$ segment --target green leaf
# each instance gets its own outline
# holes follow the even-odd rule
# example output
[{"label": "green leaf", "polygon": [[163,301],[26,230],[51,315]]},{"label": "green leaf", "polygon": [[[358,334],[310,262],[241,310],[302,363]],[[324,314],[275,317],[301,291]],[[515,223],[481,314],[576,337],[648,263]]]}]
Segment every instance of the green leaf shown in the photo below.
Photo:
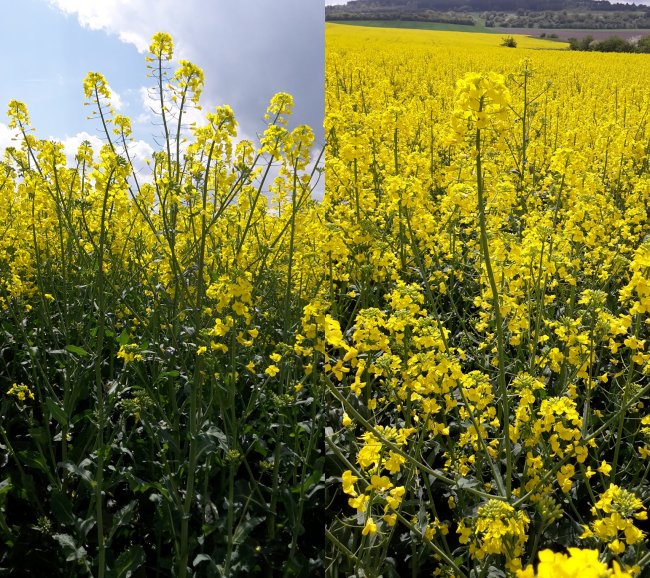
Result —
[{"label": "green leaf", "polygon": [[146,560],[144,549],[140,546],[134,546],[120,554],[116,561],[115,566],[111,574],[112,578],[130,578],[135,570],[137,570]]},{"label": "green leaf", "polygon": [[34,441],[39,444],[45,445],[50,443],[50,436],[45,428],[46,427],[33,427],[28,429],[29,435],[32,439]]},{"label": "green leaf", "polygon": [[117,338],[116,340],[119,345],[125,346],[129,344],[131,338],[128,332],[127,331],[123,331]]},{"label": "green leaf", "polygon": [[244,543],[246,539],[252,530],[266,519],[263,515],[258,517],[251,517],[247,519],[242,523],[239,524],[235,530],[234,534],[232,539],[234,544],[240,544]]},{"label": "green leaf", "polygon": [[65,413],[58,403],[51,398],[49,396],[46,400],[46,404],[51,416],[62,426],[67,426],[68,422],[68,419]]},{"label": "green leaf", "polygon": [[198,554],[194,559],[192,564],[194,568],[195,567],[202,562],[207,561],[208,561],[212,562],[212,558],[208,555],[203,553],[202,554]]},{"label": "green leaf", "polygon": [[107,542],[110,543],[114,537],[115,533],[120,527],[128,525],[133,517],[137,504],[136,500],[133,500],[114,514],[112,526]]},{"label": "green leaf", "polygon": [[80,465],[74,464],[73,462],[67,461],[65,462],[59,462],[58,466],[82,478],[83,480],[92,485],[94,481],[91,472]]},{"label": "green leaf", "polygon": [[75,520],[73,513],[72,504],[65,494],[57,490],[54,490],[51,495],[50,505],[53,513],[58,522],[65,525],[70,525],[74,524]]},{"label": "green leaf", "polygon": [[181,373],[177,370],[171,370],[169,371],[165,371],[161,373],[159,377],[179,377]]},{"label": "green leaf", "polygon": [[18,453],[18,455],[25,466],[37,469],[44,473],[48,473],[48,467],[43,456],[35,451],[24,451]]},{"label": "green leaf", "polygon": [[13,486],[12,486],[10,478],[7,478],[0,482],[0,496],[1,496],[11,491],[11,490]]},{"label": "green leaf", "polygon": [[291,488],[291,492],[298,494],[303,494],[310,488],[314,485],[318,484],[322,477],[322,473],[319,469],[315,469],[304,481]]},{"label": "green leaf", "polygon": [[86,552],[83,546],[78,546],[72,536],[65,534],[54,534],[52,537],[57,541],[62,548],[66,557],[66,562],[83,560],[86,556]]},{"label": "green leaf", "polygon": [[85,357],[89,354],[88,353],[85,349],[79,346],[73,345],[66,345],[65,350],[76,355],[80,357]]},{"label": "green leaf", "polygon": [[83,520],[80,518],[76,519],[75,527],[77,531],[77,535],[82,536],[85,538],[95,525],[96,523],[94,516],[91,516]]},{"label": "green leaf", "polygon": [[457,480],[456,486],[460,489],[469,488],[474,488],[478,486],[479,482],[470,478],[466,478],[462,477]]}]

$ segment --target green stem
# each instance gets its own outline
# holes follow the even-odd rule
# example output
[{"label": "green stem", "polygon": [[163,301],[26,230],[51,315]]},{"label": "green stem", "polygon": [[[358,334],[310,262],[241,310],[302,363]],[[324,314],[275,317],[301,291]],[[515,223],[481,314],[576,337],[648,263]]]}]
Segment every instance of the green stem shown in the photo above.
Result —
[{"label": "green stem", "polygon": [[104,254],[106,238],[106,213],[112,178],[115,169],[113,168],[107,180],[103,198],[100,226],[100,234],[98,248],[97,292],[98,318],[97,337],[94,364],[95,384],[97,404],[97,435],[95,449],[97,456],[97,467],[95,485],[95,502],[98,546],[98,578],[103,578],[106,570],[106,558],[103,517],[103,474],[105,454],[104,432],[105,424],[104,390],[102,375],[103,348],[105,333],[105,292]]},{"label": "green stem", "polygon": [[[634,362],[631,358],[627,374],[623,394],[623,399],[621,408],[618,413],[618,420],[617,433],[613,458],[611,468],[612,466],[610,480],[615,480],[622,438],[626,411],[625,410],[634,371]],[[640,317],[638,314],[636,317],[634,329],[634,337],[637,338],[639,333],[640,325]]]},{"label": "green stem", "polygon": [[[190,389],[189,430],[189,449],[187,479],[181,519],[180,546],[178,565],[178,578],[186,578],[189,558],[189,523],[194,495],[199,447],[198,434],[202,418],[199,414],[202,397],[204,374],[202,360],[202,356],[197,356],[195,362],[193,383]],[[202,193],[201,230],[196,277],[196,301],[194,305],[194,327],[196,336],[200,334],[204,294],[206,289],[204,279],[207,227],[207,221],[206,217],[208,193],[208,180],[206,177]],[[206,174],[209,173],[215,143],[212,143],[206,166]]]},{"label": "green stem", "polygon": [[[480,235],[480,242],[488,278],[492,294],[492,303],[496,327],[499,370],[498,379],[499,393],[501,400],[503,431],[502,452],[505,447],[506,461],[506,496],[509,500],[511,495],[512,475],[512,448],[509,434],[510,418],[509,403],[505,378],[505,353],[503,327],[503,321],[500,309],[499,295],[491,262],[486,224],[484,186],[482,170],[481,147],[481,129],[476,129],[476,173],[478,200]],[[483,107],[483,100],[480,100],[479,113]]]},{"label": "green stem", "polygon": [[228,468],[228,494],[227,517],[227,549],[224,564],[223,576],[229,576],[233,550],[234,502],[234,484],[236,465],[235,461],[231,461]]}]

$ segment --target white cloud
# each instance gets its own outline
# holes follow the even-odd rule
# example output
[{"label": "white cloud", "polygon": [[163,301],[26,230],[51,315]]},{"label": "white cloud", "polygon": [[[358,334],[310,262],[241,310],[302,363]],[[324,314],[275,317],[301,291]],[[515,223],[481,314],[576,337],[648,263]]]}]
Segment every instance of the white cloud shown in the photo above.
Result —
[{"label": "white cloud", "polygon": [[0,123],[0,153],[4,152],[7,147],[11,146],[18,147],[18,141],[14,140],[18,135],[17,131],[10,129],[5,123]]},{"label": "white cloud", "polygon": [[154,149],[146,141],[142,140],[138,140],[133,143],[129,148],[130,155],[134,158],[136,158],[143,161],[151,159]]},{"label": "white cloud", "polygon": [[[324,44],[323,3],[318,0],[170,0],[47,0],[51,6],[77,18],[82,26],[115,35],[123,41],[132,44],[142,53],[147,53],[154,32],[164,31],[173,35],[176,58],[190,60],[205,70],[206,82],[202,103],[206,110],[212,110],[215,104],[231,104],[241,125],[250,135],[263,130],[262,119],[269,100],[277,92],[293,93],[296,104],[294,119],[297,124],[306,123],[314,127],[321,142],[324,92],[323,75]],[[147,122],[147,118],[142,116],[137,120]]]},{"label": "white cloud", "polygon": [[50,140],[60,141],[63,145],[65,154],[68,162],[68,166],[75,166],[76,162],[75,157],[79,147],[84,141],[90,142],[96,158],[98,158],[98,154],[104,142],[96,135],[92,135],[85,131],[82,131],[72,136],[69,136],[63,139],[58,139],[51,137]]},{"label": "white cloud", "polygon": [[120,94],[118,93],[109,85],[108,87],[110,95],[110,101],[115,111],[119,111],[124,107],[124,102]]},{"label": "white cloud", "polygon": [[[75,157],[82,142],[89,141],[93,149],[95,161],[99,160],[99,153],[104,143],[100,138],[85,131],[72,135],[60,140],[64,148],[64,154],[66,155],[68,166],[75,166],[76,162]],[[129,144],[129,155],[133,164],[134,170],[138,176],[139,181],[142,183],[150,180],[150,170],[146,161],[150,160],[154,150],[150,144],[143,140],[138,140]],[[118,145],[117,152],[123,154]]]},{"label": "white cloud", "polygon": [[151,95],[149,87],[143,86],[138,89],[140,100],[143,110],[135,119],[135,122],[141,124],[151,123],[155,115],[159,114],[160,108],[159,102],[155,101]]},{"label": "white cloud", "polygon": [[[162,15],[171,21],[181,17],[185,11],[185,4],[174,0],[97,0],[49,0],[50,5],[60,9],[67,14],[76,15],[80,24],[94,30],[103,30],[107,32],[117,34],[121,41],[133,44],[141,52],[146,52],[150,44],[150,38],[158,29]],[[196,14],[192,14],[192,18],[196,18]]]},{"label": "white cloud", "polygon": [[[76,15],[81,25],[94,30],[102,30],[117,34],[122,41],[134,44],[140,52],[146,51],[149,44],[146,32],[145,3],[140,1],[120,0],[97,0],[90,2],[86,0],[49,0],[50,5],[58,8],[67,14]],[[164,0],[159,4],[166,4]]]},{"label": "white cloud", "polygon": [[139,183],[150,182],[153,180],[152,173],[147,161],[151,160],[154,149],[150,144],[143,140],[139,140],[129,144],[129,153],[135,174],[136,174]]}]

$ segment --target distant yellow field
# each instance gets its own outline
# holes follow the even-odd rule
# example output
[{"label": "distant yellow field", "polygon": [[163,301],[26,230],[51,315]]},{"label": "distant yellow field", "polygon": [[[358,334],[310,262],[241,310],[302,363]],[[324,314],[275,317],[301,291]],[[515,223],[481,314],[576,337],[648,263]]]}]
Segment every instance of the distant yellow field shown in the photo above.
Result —
[{"label": "distant yellow field", "polygon": [[[481,33],[471,33],[471,38],[464,32],[386,28],[380,28],[326,23],[326,33],[328,42],[339,43],[349,41],[356,42],[362,39],[370,43],[380,43],[383,48],[399,43],[402,47],[406,41],[411,46],[426,46],[451,47],[463,44],[471,50],[490,47],[498,46],[505,35]],[[562,49],[569,47],[567,43],[534,38],[524,35],[512,35],[518,43],[518,48],[543,49]]]},{"label": "distant yellow field", "polygon": [[[413,92],[422,83],[438,78],[453,79],[467,71],[488,70],[504,74],[513,73],[522,58],[529,58],[541,76],[553,81],[560,87],[570,87],[580,80],[587,91],[602,95],[603,90],[608,92],[624,85],[646,91],[645,85],[650,77],[650,58],[643,54],[623,54],[572,52],[567,50],[569,44],[513,34],[517,42],[517,49],[501,47],[502,35],[492,34],[362,27],[328,23],[326,27],[327,58],[330,63],[337,62],[339,67],[353,65],[370,73],[373,60],[380,70],[390,71],[383,65],[408,60],[408,71],[414,73],[404,77]],[[437,91],[443,91],[445,86],[437,84]],[[326,80],[331,80],[333,75],[327,74]],[[355,55],[350,59],[345,57]]]},{"label": "distant yellow field", "polygon": [[[512,78],[526,68],[531,72],[527,82],[528,97],[539,96],[532,104],[531,124],[539,123],[538,130],[542,129],[546,154],[563,145],[581,149],[586,156],[598,155],[605,149],[595,150],[593,144],[600,139],[617,139],[627,143],[640,124],[644,123],[650,96],[647,85],[650,74],[650,56],[643,54],[624,54],[577,52],[565,50],[567,44],[515,35],[517,49],[501,47],[501,35],[458,32],[388,29],[328,24],[326,30],[326,127],[336,126],[340,134],[339,118],[351,107],[365,106],[368,112],[355,119],[363,124],[378,114],[377,107],[385,108],[392,105],[402,109],[410,120],[435,132],[444,132],[453,103],[457,80],[470,72],[482,73],[493,72]],[[522,98],[520,79],[509,84],[515,108]],[[540,141],[532,139],[531,146],[539,148]]]}]

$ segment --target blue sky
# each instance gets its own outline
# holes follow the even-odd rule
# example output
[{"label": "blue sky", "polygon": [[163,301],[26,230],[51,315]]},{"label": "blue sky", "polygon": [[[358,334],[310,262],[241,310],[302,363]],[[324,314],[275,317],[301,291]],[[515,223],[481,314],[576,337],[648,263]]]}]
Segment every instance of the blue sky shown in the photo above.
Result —
[{"label": "blue sky", "polygon": [[89,134],[99,134],[99,128],[95,122],[87,120],[89,109],[83,106],[83,79],[89,70],[104,73],[116,96],[119,112],[132,118],[136,138],[141,140],[141,153],[145,157],[155,145],[152,134],[157,133],[146,98],[146,87],[151,84],[146,75],[145,53],[153,33],[164,30],[174,36],[176,57],[190,60],[205,70],[206,82],[202,103],[206,111],[222,104],[232,105],[239,123],[242,136],[250,137],[263,130],[263,116],[268,101],[275,92],[284,91],[293,94],[296,103],[294,124],[307,123],[316,129],[318,141],[322,143],[323,89],[323,0],[101,0],[21,0],[3,3],[3,17],[0,21],[0,43],[4,55],[3,78],[0,90],[0,148],[10,144],[6,113],[10,99],[22,100],[27,106],[38,138],[55,138],[74,148]]},{"label": "blue sky", "polygon": [[[10,100],[15,99],[25,102],[29,110],[32,124],[38,137],[65,140],[83,131],[94,133],[98,127],[86,119],[90,111],[83,104],[83,79],[88,71],[100,71],[106,75],[113,89],[120,95],[122,103],[121,112],[128,114],[135,110],[137,103],[133,97],[139,86],[145,83],[146,70],[144,60],[133,45],[122,42],[114,36],[82,27],[76,20],[49,6],[45,0],[23,0],[4,4],[4,16],[0,21],[0,42],[5,56],[3,70],[4,79],[0,86],[1,123],[7,124],[6,110]],[[0,145],[9,144],[3,141],[0,133]]]}]

